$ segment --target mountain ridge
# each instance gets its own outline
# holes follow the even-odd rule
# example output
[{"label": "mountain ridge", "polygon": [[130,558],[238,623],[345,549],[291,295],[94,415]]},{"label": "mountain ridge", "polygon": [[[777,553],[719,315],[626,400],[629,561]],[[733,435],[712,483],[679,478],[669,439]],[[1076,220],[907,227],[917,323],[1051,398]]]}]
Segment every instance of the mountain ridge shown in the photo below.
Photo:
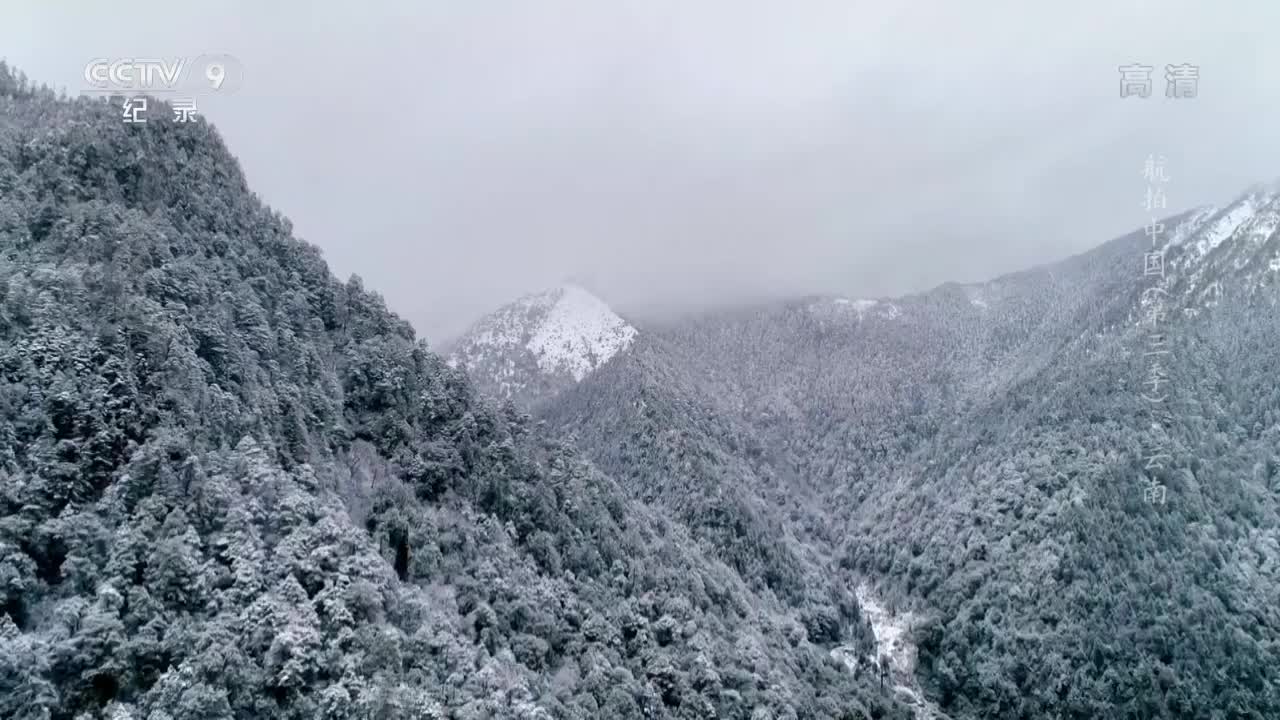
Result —
[{"label": "mountain ridge", "polygon": [[[834,296],[806,298],[641,326],[635,345],[606,366],[539,403],[534,412],[635,493],[666,507],[725,558],[734,558],[735,538],[722,533],[722,507],[747,534],[771,527],[784,565],[803,569],[798,577],[739,562],[740,569],[781,589],[824,575],[873,589],[883,604],[925,619],[910,637],[919,659],[909,689],[951,717],[1162,717],[1265,718],[1280,711],[1280,688],[1257,670],[1280,663],[1280,614],[1262,598],[1280,589],[1280,390],[1274,382],[1280,335],[1276,314],[1274,196],[1253,188],[1221,208],[1195,209],[1169,217],[1162,252],[1167,306],[1169,408],[1157,416],[1142,398],[1150,323],[1144,318],[1154,278],[1145,267],[1154,245],[1142,228],[1059,261],[974,284],[946,283],[927,291],[890,299],[897,313],[875,313]],[[1168,490],[1167,506],[1145,499],[1156,484]],[[1189,629],[1208,622],[1225,630],[1211,634]],[[1201,290],[1216,283],[1222,294],[1208,298]],[[1151,466],[1151,452],[1169,457]]]},{"label": "mountain ridge", "polygon": [[[1255,183],[1225,206],[1201,205],[1160,220],[1166,231],[1160,243],[1148,243],[1162,252],[1172,289],[1194,297],[1181,297],[1183,311],[1192,312],[1219,296],[1224,282],[1236,281],[1236,291],[1253,292],[1280,279],[1280,183]],[[555,305],[558,294],[575,285],[564,284],[539,293],[528,294],[484,316],[450,348],[450,363],[466,368],[488,391],[504,399],[517,399],[523,404],[535,403],[582,379],[620,351],[624,353],[639,332],[681,322],[680,318],[631,326],[607,309],[606,327],[618,328],[614,337],[566,326],[550,334],[578,341],[577,357],[567,359],[568,372],[548,360],[547,343],[538,348],[529,347],[542,324],[539,305]],[[1126,254],[1135,280],[1142,277],[1142,252],[1135,247],[1145,238],[1141,229],[1067,257],[999,275],[981,282],[945,282],[926,290],[890,297],[859,299],[828,293],[806,295],[743,307],[740,312],[808,303],[811,311],[837,322],[844,313],[860,321],[890,322],[901,316],[903,303],[911,305],[959,288],[975,311],[986,312],[1011,285],[1019,285],[1032,276],[1051,286],[1060,284],[1055,273],[1103,256]],[[719,310],[710,315],[730,315],[740,311]],[[597,354],[589,351],[593,341],[602,348]],[[609,306],[583,290],[603,309]],[[495,332],[509,337],[495,340]]]}]

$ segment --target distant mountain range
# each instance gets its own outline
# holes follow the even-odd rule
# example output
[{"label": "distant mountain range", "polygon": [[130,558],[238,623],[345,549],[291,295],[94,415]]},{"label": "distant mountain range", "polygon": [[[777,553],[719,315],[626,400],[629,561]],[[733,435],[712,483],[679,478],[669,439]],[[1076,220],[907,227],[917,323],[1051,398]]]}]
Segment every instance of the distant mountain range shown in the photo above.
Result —
[{"label": "distant mountain range", "polygon": [[[990,311],[993,303],[1018,303],[1022,296],[1014,289],[1029,281],[1071,292],[1063,283],[1072,278],[1072,265],[1113,256],[1115,243],[1122,243],[1129,256],[1113,269],[1128,270],[1135,284],[1143,278],[1143,254],[1161,250],[1165,286],[1180,310],[1191,315],[1218,301],[1224,294],[1272,293],[1280,281],[1280,194],[1276,184],[1257,185],[1224,207],[1204,206],[1163,220],[1158,242],[1141,251],[1134,247],[1142,231],[1072,260],[998,278],[986,283],[959,285],[949,282],[930,292],[901,299],[901,303],[918,304],[924,297],[945,297],[957,288],[976,311]],[[574,283],[522,297],[485,316],[446,348],[450,364],[465,370],[491,394],[528,403],[556,393],[578,382],[633,344],[638,330],[612,310],[607,302]],[[858,299],[826,296],[800,300],[819,321],[842,322],[845,317],[861,322],[897,319],[903,312],[898,298]]]},{"label": "distant mountain range", "polygon": [[[1141,229],[1068,259],[976,284],[949,283],[913,296],[871,299],[820,296],[633,327],[581,376],[541,371],[535,362],[513,363],[523,343],[485,344],[486,331],[500,318],[508,338],[537,334],[542,315],[522,312],[526,300],[483,320],[454,361],[472,370],[477,383],[521,402],[640,499],[665,509],[745,577],[796,603],[849,571],[863,584],[862,607],[894,607],[915,624],[908,631],[888,613],[870,613],[881,654],[890,655],[899,697],[923,716],[1026,718],[1170,717],[1263,718],[1280,714],[1280,681],[1262,669],[1280,664],[1280,574],[1280,314],[1280,195],[1273,186],[1257,186],[1223,208],[1204,207],[1167,218],[1155,242]],[[591,337],[594,322],[555,330],[562,337]],[[1165,399],[1156,406],[1146,385],[1155,371]],[[487,374],[486,368],[515,366],[523,373]],[[761,545],[769,552],[744,555],[741,548]]]}]

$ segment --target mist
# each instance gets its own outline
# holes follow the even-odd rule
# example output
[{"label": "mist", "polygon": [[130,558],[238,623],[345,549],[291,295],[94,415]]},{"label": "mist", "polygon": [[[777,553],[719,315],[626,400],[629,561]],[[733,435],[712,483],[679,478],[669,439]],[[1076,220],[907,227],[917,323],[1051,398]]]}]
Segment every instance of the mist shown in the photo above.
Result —
[{"label": "mist", "polygon": [[[1143,164],[1150,153],[1167,157],[1169,212],[1230,199],[1248,185],[1280,176],[1280,146],[1272,129],[1280,103],[1272,72],[1280,71],[1280,47],[1267,32],[1280,25],[1280,6],[1265,0],[1219,5],[1204,2],[958,3],[581,1],[388,3],[344,7],[297,3],[110,3],[72,9],[45,2],[5,8],[0,53],[34,80],[77,94],[90,58],[232,54],[245,68],[243,87],[201,105],[241,162],[253,189],[292,220],[299,236],[321,247],[337,275],[359,274],[434,343],[458,333],[481,314],[523,294],[575,277],[624,313],[654,314],[817,292],[869,297],[919,291],[945,281],[972,282],[1086,250],[1145,222]],[[1186,63],[1200,67],[1197,97],[1165,98],[1164,65]],[[1121,97],[1119,65],[1154,65],[1151,98]]]}]

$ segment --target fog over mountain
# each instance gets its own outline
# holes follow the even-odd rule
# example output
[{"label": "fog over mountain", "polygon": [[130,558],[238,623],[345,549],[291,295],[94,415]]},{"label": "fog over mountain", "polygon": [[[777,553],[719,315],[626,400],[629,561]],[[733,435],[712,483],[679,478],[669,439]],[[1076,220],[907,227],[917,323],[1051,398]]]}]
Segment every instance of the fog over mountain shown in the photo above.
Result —
[{"label": "fog over mountain", "polygon": [[[1280,96],[1265,73],[1280,66],[1280,50],[1270,32],[1280,21],[1280,7],[1266,0],[1232,2],[1104,0],[1053,4],[992,0],[960,4],[936,0],[909,4],[818,0],[802,3],[555,0],[541,3],[380,3],[370,6],[231,0],[219,3],[11,4],[0,27],[0,53],[37,79],[76,93],[89,58],[231,53],[246,67],[244,86],[206,108],[232,144],[257,192],[292,218],[301,236],[321,247],[339,275],[359,272],[434,342],[458,333],[485,312],[523,293],[542,291],[573,275],[626,311],[669,310],[818,291],[872,296],[924,290],[945,281],[976,281],[1081,251],[1142,222],[1140,164],[1149,152],[1169,156],[1169,209],[1226,201],[1247,183],[1275,176],[1280,154],[1269,120],[1280,111]],[[1163,66],[1173,62],[1201,67],[1198,99],[1164,99]],[[1138,62],[1156,67],[1151,99],[1120,98],[1118,66]]]}]

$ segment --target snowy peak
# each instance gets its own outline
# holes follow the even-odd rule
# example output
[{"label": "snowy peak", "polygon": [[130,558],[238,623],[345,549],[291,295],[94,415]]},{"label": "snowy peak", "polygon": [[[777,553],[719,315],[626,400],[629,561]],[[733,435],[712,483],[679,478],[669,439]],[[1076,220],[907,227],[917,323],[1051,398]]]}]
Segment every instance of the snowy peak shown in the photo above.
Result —
[{"label": "snowy peak", "polygon": [[528,400],[579,381],[630,345],[637,331],[620,317],[604,301],[576,284],[565,284],[550,290],[523,297],[485,317],[461,338],[450,355],[450,364],[464,369],[477,381],[502,397]]},{"label": "snowy peak", "polygon": [[590,372],[627,347],[637,332],[611,310],[608,305],[582,288],[572,285],[565,285],[549,293],[550,306],[525,346],[537,359],[540,368],[547,372],[567,372],[578,382]]}]

